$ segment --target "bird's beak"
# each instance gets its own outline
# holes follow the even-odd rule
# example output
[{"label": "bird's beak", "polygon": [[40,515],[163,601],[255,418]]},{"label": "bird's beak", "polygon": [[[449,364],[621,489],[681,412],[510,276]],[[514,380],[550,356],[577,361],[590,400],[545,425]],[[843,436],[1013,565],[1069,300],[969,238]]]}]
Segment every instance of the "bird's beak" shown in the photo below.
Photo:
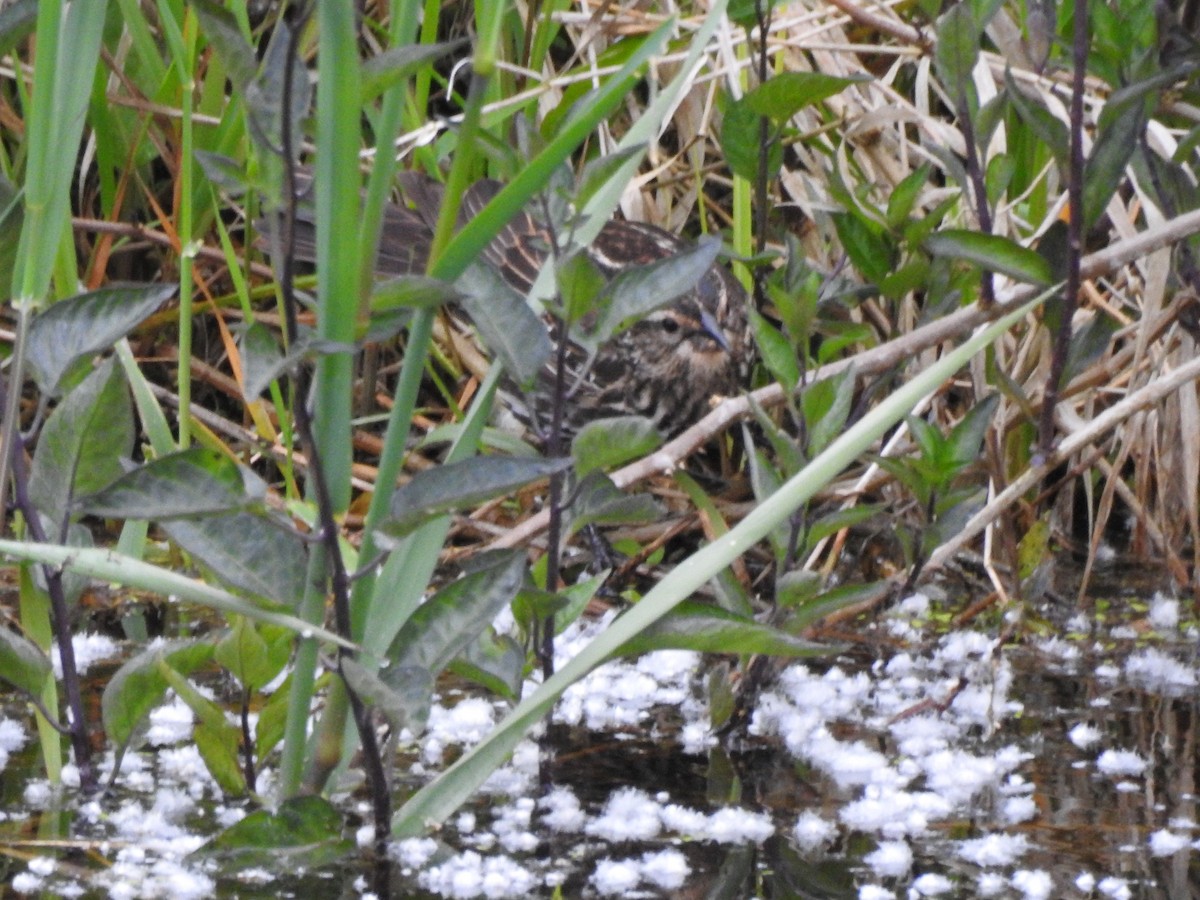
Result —
[{"label": "bird's beak", "polygon": [[700,314],[700,321],[704,331],[727,353],[731,352],[729,340],[727,336],[713,315],[706,310],[701,309]]}]

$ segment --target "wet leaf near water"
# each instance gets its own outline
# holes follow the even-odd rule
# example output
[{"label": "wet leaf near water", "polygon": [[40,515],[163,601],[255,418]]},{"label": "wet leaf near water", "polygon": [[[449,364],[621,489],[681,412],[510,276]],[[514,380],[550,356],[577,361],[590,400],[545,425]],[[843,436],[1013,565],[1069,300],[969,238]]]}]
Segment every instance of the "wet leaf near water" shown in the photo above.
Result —
[{"label": "wet leaf near water", "polygon": [[304,796],[285,800],[274,813],[264,810],[256,810],[223,832],[192,855],[197,857],[218,859],[234,870],[256,865],[275,868],[293,861],[307,869],[325,864],[357,851],[354,842],[342,837],[343,822],[341,813],[325,799],[315,796]]}]

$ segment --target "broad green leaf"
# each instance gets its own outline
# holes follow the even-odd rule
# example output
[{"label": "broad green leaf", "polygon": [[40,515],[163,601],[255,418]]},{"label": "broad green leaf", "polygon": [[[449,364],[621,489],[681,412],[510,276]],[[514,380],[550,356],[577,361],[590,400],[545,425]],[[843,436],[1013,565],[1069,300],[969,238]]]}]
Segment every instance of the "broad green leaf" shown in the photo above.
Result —
[{"label": "broad green leaf", "polygon": [[495,694],[509,700],[518,700],[522,688],[526,658],[525,649],[510,635],[497,635],[486,629],[450,665],[450,670],[460,677],[469,679]]},{"label": "broad green leaf", "polygon": [[879,515],[882,508],[877,505],[863,504],[843,509],[838,509],[820,516],[809,526],[807,540],[808,546],[815,546],[817,542],[843,529],[859,524]]},{"label": "broad green leaf", "polygon": [[662,508],[653,497],[647,494],[628,494],[620,490],[607,475],[598,470],[594,470],[581,481],[574,492],[574,498],[569,508],[570,519],[568,527],[568,534],[574,534],[587,525],[608,525],[633,524],[651,521],[662,516]]},{"label": "broad green leaf", "polygon": [[0,628],[0,678],[29,696],[40,696],[47,677],[51,672],[51,661],[35,644],[8,628]]},{"label": "broad green leaf", "polygon": [[890,241],[883,235],[875,224],[855,213],[835,213],[832,217],[840,242],[856,268],[873,283],[878,283],[888,275],[894,263],[894,249]]},{"label": "broad green leaf", "polygon": [[267,518],[247,511],[238,511],[219,515],[160,521],[160,526],[176,544],[200,561],[222,582],[237,590],[281,603],[288,609],[294,609],[303,595],[308,555],[307,547],[301,537]]},{"label": "broad green leaf", "polygon": [[1035,137],[1045,145],[1060,165],[1065,164],[1069,156],[1069,134],[1067,125],[1047,108],[1040,95],[1023,91],[1011,75],[1011,71],[1006,69],[1005,79],[1006,91],[1019,118],[1029,129]]},{"label": "broad green leaf", "polygon": [[1098,221],[1109,201],[1125,178],[1125,170],[1138,147],[1145,120],[1143,112],[1130,110],[1127,114],[1117,118],[1107,127],[1101,130],[1092,146],[1085,164],[1083,191],[1084,227],[1089,228]]},{"label": "broad green leaf", "polygon": [[87,367],[94,356],[108,349],[118,340],[128,334],[163,303],[176,293],[177,284],[106,287],[57,302],[33,318],[28,334],[27,351],[30,370],[43,393],[56,396],[64,390],[67,382]]},{"label": "broad green leaf", "polygon": [[203,150],[196,150],[195,156],[206,176],[213,185],[232,197],[241,197],[246,193],[248,184],[245,164],[227,155]]},{"label": "broad green leaf", "polygon": [[924,242],[925,248],[934,255],[961,259],[972,263],[986,270],[1002,274],[1019,281],[1040,285],[1050,285],[1053,280],[1049,264],[1041,255],[1003,236],[986,234],[964,229],[947,229],[930,235]]},{"label": "broad green leaf", "polygon": [[516,381],[523,386],[531,384],[551,357],[551,344],[547,326],[519,294],[489,265],[477,264],[469,267],[454,284],[463,296],[463,303],[486,348],[496,355]]},{"label": "broad green leaf", "polygon": [[506,551],[489,554],[481,560],[482,567],[465,575],[439,591],[412,614],[388,649],[387,657],[393,667],[422,667],[435,675],[490,625],[498,613],[514,599],[524,580],[526,567],[523,551]]},{"label": "broad green leaf", "polygon": [[839,652],[840,648],[826,644],[816,644],[756,621],[718,608],[693,601],[683,601],[672,611],[618,649],[614,655],[635,655],[661,649],[680,649],[727,654],[759,654],[784,656],[792,658],[826,656]]},{"label": "broad green leaf", "polygon": [[592,350],[648,314],[665,306],[694,288],[715,262],[721,246],[719,239],[703,236],[697,243],[668,258],[646,265],[625,269],[610,281],[596,302],[599,314],[594,326],[577,335],[580,344]]},{"label": "broad green leaf", "polygon": [[485,456],[442,465],[416,474],[411,481],[394,492],[390,502],[390,519],[381,527],[384,533],[395,536],[402,536],[433,517],[508,494],[522,487],[566,470],[571,464],[570,459],[550,459]]},{"label": "broad green leaf", "polygon": [[350,657],[341,660],[342,673],[348,685],[364,703],[383,714],[395,735],[405,728],[419,735],[424,729],[432,699],[434,687],[433,677],[429,670],[419,666],[387,666],[379,672],[372,671]]},{"label": "broad green leaf", "polygon": [[218,704],[201,694],[189,680],[160,657],[157,661],[158,670],[167,684],[195,715],[196,721],[192,737],[209,772],[225,794],[236,795],[244,794],[247,788],[238,753],[239,733],[236,727],[226,719],[224,711]]},{"label": "broad green leaf", "polygon": [[95,370],[60,402],[47,421],[39,438],[30,473],[29,493],[36,507],[53,522],[55,530],[62,525],[76,496],[96,491],[122,474],[122,460],[132,452],[134,436],[131,402],[125,380],[111,357]]},{"label": "broad green leaf", "polygon": [[[293,153],[301,146],[301,126],[311,107],[312,85],[303,61],[289,56],[292,29],[288,22],[280,19],[272,32],[265,55],[254,76],[245,87],[243,98],[246,108],[250,135],[265,154],[278,156],[283,145],[283,130],[286,126],[291,132]],[[285,70],[288,65],[292,67],[290,100],[292,109],[284,111]],[[284,160],[284,164],[292,164],[295,160]]]},{"label": "broad green leaf", "polygon": [[810,457],[822,451],[843,431],[853,405],[856,380],[854,371],[851,367],[843,372],[817,382],[807,388],[802,398],[802,407],[809,434],[808,453]]},{"label": "broad green leaf", "polygon": [[648,454],[661,445],[661,438],[652,422],[641,416],[626,416],[594,420],[584,425],[572,440],[571,451],[578,477],[584,477],[593,470],[607,470]]},{"label": "broad green leaf", "polygon": [[279,627],[258,624],[247,618],[238,616],[234,620],[231,628],[223,634],[217,643],[214,655],[215,661],[230,672],[242,686],[253,691],[258,691],[277,677],[288,661],[292,640],[291,633]]},{"label": "broad green leaf", "polygon": [[960,467],[964,467],[979,459],[984,438],[1000,399],[1000,392],[993,392],[972,406],[963,418],[952,430],[949,436],[953,459]]},{"label": "broad green leaf", "polygon": [[873,598],[878,598],[887,594],[891,587],[886,583],[844,585],[805,599],[797,605],[788,608],[787,625],[789,631],[798,633],[828,616],[843,609]]},{"label": "broad green leaf", "polygon": [[464,39],[444,43],[420,45],[407,45],[391,47],[376,55],[363,64],[361,86],[364,105],[368,104],[390,87],[428,67],[435,61],[464,46],[468,42]]},{"label": "broad green leaf", "polygon": [[800,377],[800,367],[796,352],[790,341],[763,316],[751,308],[751,321],[755,342],[762,360],[773,377],[782,384],[789,393],[795,389]]},{"label": "broad green leaf", "polygon": [[15,0],[0,9],[0,54],[7,55],[17,43],[23,40],[34,31],[37,15],[38,0]]},{"label": "broad green leaf", "polygon": [[241,333],[238,344],[241,356],[244,396],[251,402],[268,389],[271,383],[286,371],[294,356],[284,354],[273,332],[261,323],[255,322],[249,324]]},{"label": "broad green leaf", "polygon": [[579,178],[574,198],[575,204],[579,209],[583,209],[596,192],[613,178],[618,177],[626,163],[644,154],[648,145],[644,143],[639,143],[591,158],[585,165]]},{"label": "broad green leaf", "polygon": [[973,94],[973,71],[978,60],[981,31],[971,3],[956,3],[938,21],[934,60],[941,85],[952,96],[956,109]]},{"label": "broad green leaf", "polygon": [[234,91],[239,94],[245,92],[253,79],[258,66],[255,50],[245,38],[235,17],[222,5],[212,0],[194,0],[192,5],[208,43],[221,58]]},{"label": "broad green leaf", "polygon": [[124,663],[113,675],[104,689],[101,700],[102,718],[106,735],[114,744],[123,749],[148,714],[163,702],[164,695],[169,685],[160,668],[160,661],[185,677],[212,659],[214,644],[208,641],[154,643]]},{"label": "broad green leaf", "polygon": [[225,454],[204,447],[194,447],[153,460],[122,475],[100,490],[79,499],[75,507],[86,514],[108,518],[165,520],[238,510],[262,503],[267,487],[252,472],[243,469]]},{"label": "broad green leaf", "polygon": [[459,299],[461,295],[453,285],[439,279],[417,274],[394,277],[375,284],[369,299],[369,307],[373,315],[393,312],[397,310],[434,309]]},{"label": "broad green leaf", "polygon": [[354,841],[343,837],[343,817],[341,812],[323,797],[307,795],[285,799],[274,813],[264,809],[256,810],[222,832],[194,854],[203,858],[216,858],[226,863],[231,876],[249,867],[262,866],[273,872],[287,866],[312,869],[355,853]]},{"label": "broad green leaf", "polygon": [[[734,174],[752,183],[757,179],[761,151],[760,126],[761,118],[750,106],[745,96],[737,100],[730,100],[725,105],[721,127],[720,143],[725,160]],[[782,166],[783,152],[778,133],[770,132],[768,139],[766,166],[768,179],[773,178]]]},{"label": "broad green leaf", "polygon": [[888,198],[887,211],[887,222],[890,227],[897,228],[903,224],[911,214],[922,189],[928,184],[930,172],[932,167],[931,163],[925,163],[904,178],[896,187]]},{"label": "broad green leaf", "polygon": [[563,300],[565,312],[563,318],[569,327],[574,326],[582,319],[597,308],[597,302],[608,282],[588,253],[580,251],[570,254],[559,262],[555,269],[559,293]]},{"label": "broad green leaf", "polygon": [[786,72],[774,76],[745,95],[745,103],[755,114],[768,117],[782,123],[787,121],[804,107],[831,97],[853,84],[873,81],[872,77],[866,74],[844,77],[815,72]]}]

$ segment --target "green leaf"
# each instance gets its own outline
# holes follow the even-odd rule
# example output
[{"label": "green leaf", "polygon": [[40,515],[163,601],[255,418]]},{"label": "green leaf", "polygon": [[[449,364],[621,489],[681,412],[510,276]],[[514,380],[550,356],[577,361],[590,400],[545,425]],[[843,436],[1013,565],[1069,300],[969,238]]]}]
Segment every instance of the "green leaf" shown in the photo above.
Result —
[{"label": "green leaf", "polygon": [[984,438],[1000,399],[999,392],[993,392],[972,406],[963,418],[952,430],[949,437],[953,458],[959,467],[964,467],[979,459]]},{"label": "green leaf", "polygon": [[477,263],[469,267],[454,284],[463,296],[463,303],[485,346],[500,359],[506,369],[521,386],[531,384],[549,360],[552,348],[546,324],[527,304],[524,297],[512,288],[492,266]]},{"label": "green leaf", "polygon": [[416,474],[411,481],[394,492],[390,502],[390,519],[381,527],[384,534],[403,536],[431,518],[455,510],[472,506],[497,497],[504,496],[524,486],[564,471],[572,465],[570,458],[550,459],[485,456],[442,465]]},{"label": "green leaf", "polygon": [[1054,282],[1047,260],[1036,252],[1020,245],[1008,238],[962,229],[947,229],[930,235],[924,242],[925,249],[933,255],[961,259],[972,263],[988,271],[996,272],[1020,281],[1040,285],[1048,285]]},{"label": "green leaf", "polygon": [[892,192],[888,199],[887,210],[887,222],[890,228],[899,228],[910,216],[922,189],[927,185],[932,167],[931,163],[924,163],[900,182]]},{"label": "green leaf", "polygon": [[235,677],[242,686],[251,691],[258,691],[277,677],[287,663],[291,647],[291,633],[278,627],[258,624],[244,617],[234,617],[233,626],[218,640],[214,654],[215,660]]},{"label": "green leaf", "polygon": [[834,613],[859,603],[885,595],[890,590],[886,583],[880,584],[858,584],[844,585],[803,600],[796,605],[788,608],[786,622],[788,630],[798,633]]},{"label": "green leaf", "polygon": [[628,494],[620,490],[606,474],[594,469],[576,488],[574,498],[569,508],[570,518],[567,533],[574,534],[587,525],[607,525],[634,524],[652,521],[662,516],[662,508],[653,497],[647,494]]},{"label": "green leaf", "polygon": [[844,429],[853,405],[856,378],[852,367],[840,373],[815,383],[805,390],[802,399],[802,408],[809,435],[808,453],[810,457],[824,450]]},{"label": "green leaf", "polygon": [[805,107],[833,96],[853,84],[873,81],[872,76],[864,74],[844,77],[815,72],[785,72],[774,76],[745,95],[744,102],[756,115],[768,117],[783,124]]},{"label": "green leaf", "polygon": [[8,628],[0,628],[0,678],[27,695],[34,697],[40,696],[46,681],[52,670],[50,659],[35,644]]},{"label": "green leaf", "polygon": [[435,309],[460,299],[461,295],[453,285],[439,279],[416,274],[394,277],[375,284],[369,299],[369,307],[373,315],[392,312],[398,310]]},{"label": "green leaf", "polygon": [[866,521],[880,514],[882,508],[878,505],[862,504],[843,509],[838,509],[820,516],[815,519],[808,529],[807,542],[808,546],[814,546],[823,539],[845,528],[849,528]]},{"label": "green leaf", "polygon": [[193,731],[193,740],[210,774],[225,793],[233,795],[244,794],[247,788],[238,755],[239,733],[236,727],[226,719],[222,708],[199,692],[189,680],[170,666],[160,657],[157,661],[157,666],[166,683],[196,716],[197,721]]},{"label": "green leaf", "polygon": [[352,854],[356,848],[353,841],[342,838],[343,827],[342,814],[327,800],[314,794],[285,799],[274,813],[264,809],[254,811],[221,833],[195,853],[201,857],[214,857],[226,862],[231,874],[249,867],[260,866],[276,871],[287,866],[312,869]]},{"label": "green leaf", "polygon": [[0,10],[0,54],[6,55],[20,42],[33,33],[36,24],[38,0],[16,0]]},{"label": "green leaf", "polygon": [[414,734],[419,734],[424,730],[432,700],[434,680],[429,670],[419,666],[387,666],[379,672],[372,671],[348,656],[341,661],[342,672],[347,684],[364,703],[382,713],[394,733],[398,734],[406,727]]},{"label": "green leaf", "polygon": [[695,287],[716,261],[721,245],[718,239],[706,236],[675,255],[647,265],[624,269],[610,281],[596,302],[598,315],[594,326],[577,335],[579,344],[593,350],[648,314],[667,305]]},{"label": "green leaf", "polygon": [[28,334],[27,349],[30,371],[43,393],[56,397],[64,390],[67,382],[89,366],[92,358],[107,349],[130,332],[176,292],[178,285],[111,286],[57,302],[32,319]]},{"label": "green leaf", "polygon": [[1006,91],[1019,118],[1029,129],[1032,134],[1046,146],[1060,165],[1065,164],[1069,156],[1069,134],[1067,125],[1049,110],[1039,94],[1035,92],[1026,93],[1012,77],[1010,70],[1006,69],[1005,76]]},{"label": "green leaf", "polygon": [[[760,156],[760,127],[761,117],[751,107],[746,97],[725,104],[720,136],[721,148],[727,163],[734,174],[754,184],[757,178]],[[782,166],[783,152],[778,133],[771,133],[768,138],[768,150],[766,162],[767,178],[773,178]]]},{"label": "green leaf", "polygon": [[803,658],[831,655],[840,652],[840,648],[826,644],[816,644],[756,621],[715,607],[693,601],[685,601],[636,637],[622,645],[614,655],[636,655],[660,649],[680,649],[727,654],[759,654]]},{"label": "green leaf", "polygon": [[225,65],[226,73],[236,93],[243,93],[249,86],[255,74],[258,64],[254,49],[245,38],[235,17],[223,6],[211,0],[194,0],[192,5],[207,40]]},{"label": "green leaf", "polygon": [[586,163],[580,176],[574,198],[576,208],[583,209],[591,198],[614,177],[618,177],[623,167],[630,161],[640,157],[646,150],[646,144],[640,143],[592,158]]},{"label": "green leaf", "polygon": [[891,243],[879,230],[877,226],[856,213],[835,213],[832,217],[839,238],[847,254],[857,269],[872,282],[878,283],[888,275],[894,263],[894,252]]},{"label": "green leaf", "polygon": [[243,377],[243,387],[245,399],[253,401],[268,389],[271,383],[286,371],[295,358],[294,354],[284,354],[272,330],[257,322],[249,324],[243,331],[239,340]]},{"label": "green leaf", "polygon": [[[289,56],[292,28],[287,21],[280,19],[273,30],[264,57],[254,76],[246,86],[243,95],[250,135],[265,155],[278,156],[283,145],[283,131],[286,126],[291,132],[293,153],[301,146],[301,125],[311,106],[312,85],[302,59]],[[291,109],[284,111],[285,69],[292,66],[290,101]],[[283,160],[284,164],[292,164],[295,160]]]},{"label": "green leaf", "polygon": [[956,113],[965,99],[973,95],[973,71],[978,60],[981,31],[975,17],[971,3],[956,3],[938,21],[934,60],[941,85],[953,98]]},{"label": "green leaf", "polygon": [[300,536],[265,517],[245,510],[219,515],[161,521],[160,525],[172,541],[200,561],[223,583],[254,596],[275,601],[293,610],[303,595],[308,556],[307,547]]},{"label": "green leaf", "polygon": [[194,447],[153,460],[122,475],[100,490],[79,499],[75,507],[86,514],[107,518],[163,520],[239,510],[262,502],[267,488],[251,471],[242,468],[225,454],[204,447]]},{"label": "green leaf", "polygon": [[1101,129],[1092,146],[1085,164],[1083,192],[1084,226],[1088,229],[1098,221],[1110,199],[1124,180],[1126,167],[1138,147],[1139,139],[1146,123],[1143,111],[1132,111],[1116,119],[1107,127]]},{"label": "green leaf", "polygon": [[134,431],[130,398],[122,372],[110,357],[62,400],[48,419],[40,435],[30,474],[29,494],[37,508],[53,522],[55,531],[62,526],[75,496],[98,490],[122,474],[122,460],[132,452]]},{"label": "green leaf", "polygon": [[101,701],[102,718],[106,735],[114,744],[123,749],[147,715],[163,702],[164,695],[169,685],[160,668],[160,661],[182,676],[188,675],[211,660],[214,650],[214,643],[207,641],[177,641],[154,644],[129,659],[115,672],[103,690]]},{"label": "green leaf", "polygon": [[661,438],[651,420],[638,416],[625,416],[594,420],[584,425],[572,440],[571,455],[574,460],[577,476],[582,477],[594,470],[605,470],[617,467],[630,460],[642,457],[656,449],[661,443]]},{"label": "green leaf", "polygon": [[421,667],[436,675],[487,628],[501,609],[514,599],[524,580],[526,568],[524,551],[506,551],[488,554],[479,560],[481,567],[444,587],[414,612],[397,635],[386,654],[393,667]]},{"label": "green leaf", "polygon": [[585,252],[575,252],[562,259],[555,269],[559,293],[563,300],[565,311],[564,318],[568,325],[574,325],[597,308],[598,300],[607,284],[607,280],[589,254]]},{"label": "green leaf", "polygon": [[389,88],[424,69],[431,67],[432,63],[462,47],[467,43],[466,39],[442,43],[390,47],[363,63],[361,87],[364,106],[368,104]]},{"label": "green leaf", "polygon": [[800,368],[796,352],[789,340],[764,317],[755,310],[750,309],[751,321],[755,342],[762,360],[775,380],[780,382],[790,394],[795,388],[800,379]]},{"label": "green leaf", "polygon": [[491,692],[510,700],[518,700],[522,688],[526,658],[526,654],[522,645],[509,635],[496,635],[485,629],[476,640],[468,645],[460,656],[452,661],[449,668],[458,676],[475,682]]}]

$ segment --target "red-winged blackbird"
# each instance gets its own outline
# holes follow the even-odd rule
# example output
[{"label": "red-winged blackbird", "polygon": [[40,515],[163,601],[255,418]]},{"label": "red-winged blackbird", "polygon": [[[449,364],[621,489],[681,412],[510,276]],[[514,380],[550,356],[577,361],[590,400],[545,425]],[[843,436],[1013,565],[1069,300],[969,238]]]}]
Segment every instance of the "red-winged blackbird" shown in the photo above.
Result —
[{"label": "red-winged blackbird", "polygon": [[[706,414],[713,397],[734,394],[745,381],[751,355],[746,294],[739,283],[721,266],[714,264],[692,289],[672,299],[599,347],[593,359],[575,343],[569,343],[563,428],[568,435],[595,418],[637,414],[650,419],[664,436],[674,436]],[[409,174],[400,178],[411,207],[392,203],[386,209],[375,272],[384,277],[424,271],[442,195],[441,186],[426,177]],[[586,251],[598,271],[608,280],[628,269],[666,259],[690,248],[690,243],[659,228],[641,223],[613,220],[606,223]],[[528,211],[510,221],[485,250],[483,259],[520,293],[529,292],[547,257],[551,239],[545,227]],[[513,413],[544,438],[553,373],[549,365],[532,390],[508,397]],[[502,188],[498,182],[482,181],[472,185],[463,198],[459,222],[468,221]],[[297,256],[311,259],[312,227],[301,221],[297,230]]]}]

